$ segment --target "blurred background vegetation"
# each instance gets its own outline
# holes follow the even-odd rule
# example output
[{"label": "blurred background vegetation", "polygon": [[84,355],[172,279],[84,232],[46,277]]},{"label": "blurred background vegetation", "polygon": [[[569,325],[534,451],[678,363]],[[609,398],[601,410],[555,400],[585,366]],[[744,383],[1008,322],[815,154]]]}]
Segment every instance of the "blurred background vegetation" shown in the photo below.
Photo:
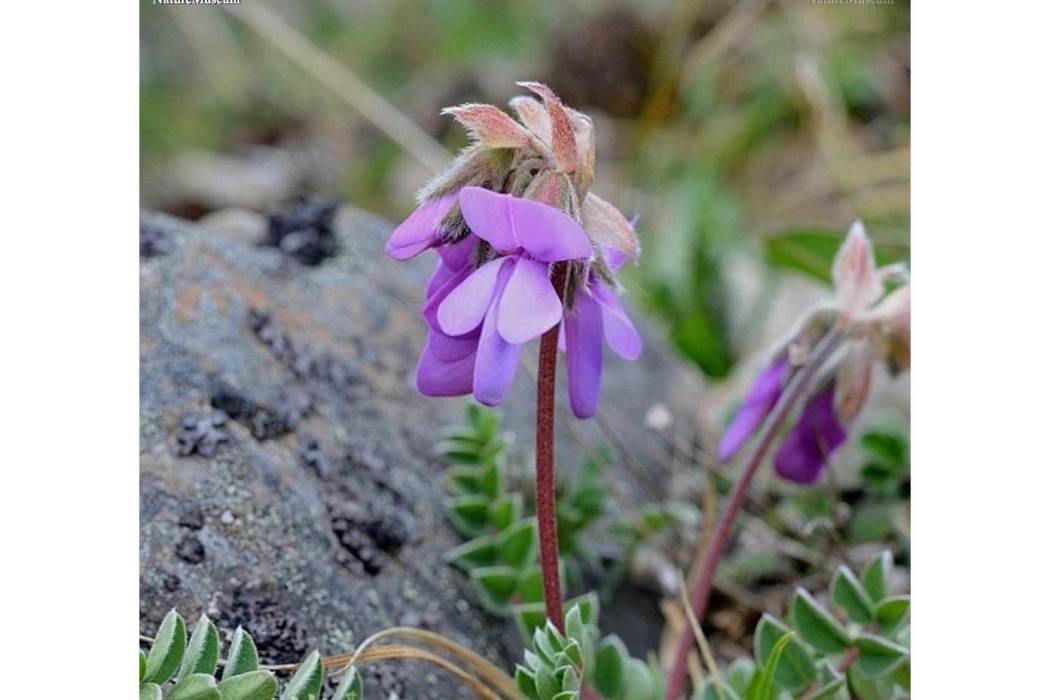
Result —
[{"label": "blurred background vegetation", "polygon": [[909,232],[909,8],[906,2],[881,5],[823,5],[800,0],[727,2],[586,0],[570,3],[469,0],[378,0],[281,3],[248,0],[233,6],[162,6],[144,2],[141,9],[141,133],[142,205],[194,218],[228,206],[270,211],[301,193],[342,200],[397,221],[413,208],[413,194],[429,174],[418,153],[361,115],[362,94],[342,95],[332,89],[330,66],[307,68],[289,56],[287,43],[259,29],[256,12],[269,10],[300,46],[316,47],[450,152],[466,144],[463,131],[438,113],[443,106],[474,101],[505,105],[518,80],[539,79],[551,85],[569,105],[593,115],[598,135],[598,192],[637,220],[644,255],[624,281],[632,299],[665,328],[676,349],[714,381],[729,376],[736,363],[762,346],[764,333],[781,334],[801,301],[819,294],[834,250],[852,219],[863,217],[884,261],[908,258]]}]

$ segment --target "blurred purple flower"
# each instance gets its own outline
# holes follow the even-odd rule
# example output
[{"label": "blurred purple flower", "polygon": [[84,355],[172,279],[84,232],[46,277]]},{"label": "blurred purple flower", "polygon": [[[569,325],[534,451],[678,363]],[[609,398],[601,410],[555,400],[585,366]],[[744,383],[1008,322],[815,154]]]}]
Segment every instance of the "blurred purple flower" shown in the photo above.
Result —
[{"label": "blurred purple flower", "polygon": [[764,421],[781,396],[790,367],[789,357],[785,354],[779,359],[767,366],[754,381],[743,403],[725,432],[720,443],[719,458],[724,462],[732,459]]},{"label": "blurred purple flower", "polygon": [[[780,359],[768,366],[753,383],[743,405],[723,435],[719,457],[724,461],[731,459],[766,420],[781,396],[794,368],[815,360],[811,357],[819,341],[837,328],[842,335],[840,352],[830,354],[819,360],[829,365],[823,376],[832,377],[817,392],[798,394],[795,398],[808,400],[798,419],[782,440],[774,460],[776,472],[782,477],[801,484],[815,483],[832,454],[847,440],[847,426],[859,415],[871,393],[876,362],[881,358],[892,375],[910,365],[910,291],[908,269],[902,263],[876,268],[874,250],[861,222],[853,223],[831,266],[836,296],[833,303],[823,303],[807,313],[787,341],[780,344],[775,356]],[[887,282],[904,285],[886,294]]]},{"label": "blurred purple flower", "polygon": [[832,382],[810,399],[796,424],[783,440],[774,460],[775,471],[782,477],[801,484],[810,484],[816,481],[833,452],[846,441],[847,431],[840,422],[835,411],[835,388]]},{"label": "blurred purple flower", "polygon": [[[566,353],[570,403],[574,415],[581,419],[591,418],[596,412],[600,395],[602,363],[602,337],[616,354],[625,359],[634,361],[640,355],[642,348],[641,338],[626,313],[615,292],[602,282],[592,271],[589,275],[587,290],[576,295],[574,309],[565,316],[559,344]],[[617,270],[627,257],[620,251],[603,246],[603,258],[611,270]]]}]

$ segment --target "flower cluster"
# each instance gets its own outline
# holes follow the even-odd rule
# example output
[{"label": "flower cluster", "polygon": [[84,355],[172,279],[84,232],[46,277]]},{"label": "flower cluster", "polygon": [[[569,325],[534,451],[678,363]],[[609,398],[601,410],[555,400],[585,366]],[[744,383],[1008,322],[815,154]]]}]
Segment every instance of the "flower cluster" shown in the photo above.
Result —
[{"label": "flower cluster", "polygon": [[493,105],[469,104],[444,110],[466,127],[473,141],[447,170],[423,190],[419,207],[392,233],[385,251],[400,261],[434,248],[440,258],[429,283],[422,312],[429,331],[415,377],[418,390],[428,396],[456,396],[472,393],[482,405],[499,405],[509,393],[524,344],[560,325],[559,344],[566,355],[571,407],[579,419],[594,416],[599,399],[603,339],[615,353],[628,360],[639,357],[642,342],[618,298],[614,271],[638,252],[633,227],[616,208],[589,191],[594,177],[594,130],[588,117],[563,105],[548,87],[538,83],[521,83],[541,99],[521,95],[510,102],[521,123]]},{"label": "flower cluster", "polygon": [[[740,408],[724,434],[720,446],[720,459],[728,462],[766,421],[791,379],[808,360],[818,341],[835,326],[843,333],[846,340],[830,360],[797,419],[780,444],[774,459],[775,472],[786,479],[807,485],[817,480],[831,455],[848,439],[847,428],[863,407],[869,395],[875,363],[881,359],[892,374],[907,368],[910,360],[910,290],[905,267],[897,265],[876,269],[872,247],[861,222],[854,223],[833,264],[835,301],[811,311],[787,341],[779,345],[767,365],[752,384]],[[897,283],[897,287],[887,294],[887,283]]]}]

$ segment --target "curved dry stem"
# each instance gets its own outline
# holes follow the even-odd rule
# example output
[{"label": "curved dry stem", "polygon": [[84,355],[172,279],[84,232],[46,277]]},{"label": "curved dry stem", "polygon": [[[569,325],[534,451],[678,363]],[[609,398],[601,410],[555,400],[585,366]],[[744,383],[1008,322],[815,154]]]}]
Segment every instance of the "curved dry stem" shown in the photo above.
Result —
[{"label": "curved dry stem", "polygon": [[[357,663],[363,664],[378,661],[398,659],[415,659],[429,662],[454,675],[471,688],[483,700],[503,700],[503,698],[477,678],[443,657],[428,651],[405,645],[388,645],[369,650],[358,658]],[[510,697],[519,698],[518,694]]]},{"label": "curved dry stem", "polygon": [[395,627],[376,633],[364,641],[355,651],[326,657],[322,660],[327,668],[333,668],[351,665],[357,661],[364,663],[369,652],[376,652],[380,649],[366,651],[364,648],[383,638],[396,636],[434,646],[454,657],[472,670],[487,683],[509,697],[519,697],[517,687],[512,677],[477,653],[439,634],[426,630],[408,627]]},{"label": "curved dry stem", "polygon": [[723,683],[720,673],[709,644],[693,611],[687,593],[687,588],[685,578],[679,570],[678,575],[679,590],[681,599],[686,617],[691,628],[699,650],[710,675],[714,681],[715,690],[720,700],[726,700],[723,689]]},{"label": "curved dry stem", "polygon": [[[494,691],[483,682],[447,659],[431,652],[411,646],[394,644],[365,650],[359,648],[354,651],[322,658],[322,662],[326,669],[338,668],[342,670],[354,665],[362,665],[385,660],[408,659],[423,660],[438,666],[455,676],[472,689],[483,700],[503,700],[504,696]],[[262,669],[278,672],[290,672],[298,669],[300,664],[259,666]],[[519,696],[516,691],[508,697],[518,700]]]}]

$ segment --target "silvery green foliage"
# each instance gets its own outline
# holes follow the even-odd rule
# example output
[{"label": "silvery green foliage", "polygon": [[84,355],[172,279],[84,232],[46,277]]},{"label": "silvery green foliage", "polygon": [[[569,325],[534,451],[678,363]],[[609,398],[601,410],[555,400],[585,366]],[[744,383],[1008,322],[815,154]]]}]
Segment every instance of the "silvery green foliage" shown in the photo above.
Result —
[{"label": "silvery green foliage", "polygon": [[549,620],[534,629],[530,647],[524,654],[524,662],[516,667],[515,679],[521,693],[530,700],[579,700],[581,685],[586,684],[606,700],[663,700],[662,673],[654,658],[647,663],[631,657],[618,637],[609,636],[598,642],[597,609],[575,604],[565,614],[565,634],[560,633]]},{"label": "silvery green foliage", "polygon": [[[233,636],[221,676],[216,675],[220,661],[220,644],[217,630],[205,614],[201,616],[187,642],[185,621],[173,610],[166,615],[157,632],[148,655],[140,649],[140,700],[275,700],[279,687],[277,679],[271,671],[259,668],[256,646],[248,633],[238,626]],[[324,677],[324,668],[319,652],[313,650],[288,682],[280,696],[280,700],[321,700]],[[342,681],[328,700],[363,700],[363,682],[354,667],[343,673]]]},{"label": "silvery green foliage", "polygon": [[[786,622],[766,613],[761,619],[754,634],[754,660],[737,660],[722,675],[724,683],[719,690],[709,678],[693,700],[769,700],[785,698],[805,698],[809,700],[889,700],[908,697],[910,685],[910,597],[892,592],[893,557],[889,551],[885,551],[867,565],[859,575],[841,565],[832,580],[828,594],[830,605],[826,607],[804,588],[799,588],[791,600]],[[771,674],[772,687],[760,694],[756,687],[774,657],[775,647],[782,643],[780,662]]]},{"label": "silvery green foliage", "polygon": [[[483,605],[495,613],[513,615],[526,640],[535,628],[546,620],[543,603],[542,573],[538,562],[538,535],[535,517],[526,514],[524,494],[506,489],[505,456],[508,440],[500,430],[500,416],[473,403],[467,406],[465,425],[452,428],[437,448],[438,454],[450,465],[445,475],[447,491],[446,512],[451,523],[468,541],[448,552],[446,559],[470,575]],[[563,557],[582,556],[583,548],[578,545],[578,536],[606,512],[607,493],[597,479],[603,462],[596,457],[584,463],[562,490],[558,502],[559,549]]]}]

